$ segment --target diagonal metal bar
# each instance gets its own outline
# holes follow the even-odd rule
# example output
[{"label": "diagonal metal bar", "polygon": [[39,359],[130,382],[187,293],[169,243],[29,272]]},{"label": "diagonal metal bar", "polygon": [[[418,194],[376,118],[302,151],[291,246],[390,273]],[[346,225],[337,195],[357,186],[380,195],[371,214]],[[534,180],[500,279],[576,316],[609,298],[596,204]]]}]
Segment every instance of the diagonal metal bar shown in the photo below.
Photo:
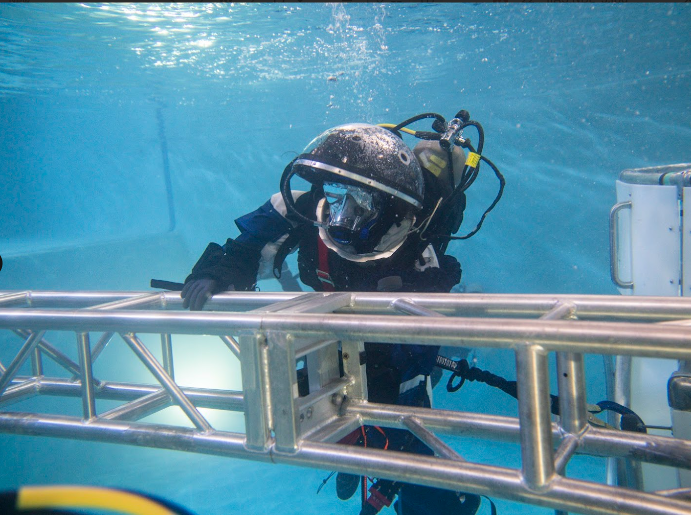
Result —
[{"label": "diagonal metal bar", "polygon": [[417,437],[426,444],[441,457],[454,460],[464,461],[465,459],[425,427],[418,418],[409,416],[402,419],[402,423]]},{"label": "diagonal metal bar", "polygon": [[120,334],[125,341],[164,388],[197,428],[205,432],[209,432],[213,429],[206,420],[175,383],[168,375],[156,359],[136,336],[132,333]]},{"label": "diagonal metal bar", "polygon": [[241,357],[240,356],[240,345],[237,340],[230,336],[223,335],[219,337],[237,358]]},{"label": "diagonal metal bar", "polygon": [[42,338],[46,331],[40,331],[35,333],[31,333],[13,360],[8,366],[0,378],[0,395],[4,392],[7,387],[20,368],[29,357]]},{"label": "diagonal metal bar", "polygon": [[411,315],[434,317],[440,317],[444,315],[433,310],[426,308],[415,303],[409,299],[399,298],[391,302],[391,307],[396,310]]},{"label": "diagonal metal bar", "polygon": [[21,381],[15,378],[12,383],[16,383],[15,384],[8,387],[0,397],[0,406],[8,405],[39,394],[38,387],[38,382],[35,378],[31,378],[20,383],[15,382]]},{"label": "diagonal metal bar", "polygon": [[344,292],[325,293],[319,292],[311,292],[299,296],[295,298],[273,304],[253,310],[253,312],[277,313],[279,312],[302,313],[328,313],[349,306],[351,302],[351,294]]},{"label": "diagonal metal bar", "polygon": [[105,348],[110,342],[115,332],[105,332],[93,347],[92,352],[92,363],[96,361]]},{"label": "diagonal metal bar", "polygon": [[[79,366],[68,357],[56,348],[45,339],[41,339],[38,345],[42,352],[55,361],[59,365],[78,378],[81,374]],[[28,337],[30,333],[28,330],[14,330],[14,333],[24,338]]]},{"label": "diagonal metal bar", "polygon": [[30,291],[22,291],[24,292],[19,292],[1,295],[0,296],[0,306],[6,306],[16,304],[21,304],[17,302],[26,303],[30,295]]},{"label": "diagonal metal bar", "polygon": [[105,303],[85,308],[86,309],[110,310],[119,309],[141,307],[156,304],[161,304],[163,299],[160,293],[150,293],[124,299]]},{"label": "diagonal metal bar", "polygon": [[157,391],[141,397],[111,410],[103,413],[99,417],[99,419],[114,420],[137,420],[147,416],[170,405],[171,401],[171,397],[163,388]]}]

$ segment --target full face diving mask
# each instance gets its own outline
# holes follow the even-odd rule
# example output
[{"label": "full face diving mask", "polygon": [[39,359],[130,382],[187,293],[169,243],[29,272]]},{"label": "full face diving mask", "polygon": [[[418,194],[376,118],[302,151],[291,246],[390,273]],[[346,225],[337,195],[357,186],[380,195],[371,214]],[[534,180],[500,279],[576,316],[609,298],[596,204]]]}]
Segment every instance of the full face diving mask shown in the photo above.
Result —
[{"label": "full face diving mask", "polygon": [[327,226],[327,231],[336,242],[347,245],[366,240],[370,237],[370,230],[377,220],[384,203],[381,193],[368,189],[352,185],[345,185],[334,183],[325,183],[323,187],[325,198],[329,206],[329,220]]}]

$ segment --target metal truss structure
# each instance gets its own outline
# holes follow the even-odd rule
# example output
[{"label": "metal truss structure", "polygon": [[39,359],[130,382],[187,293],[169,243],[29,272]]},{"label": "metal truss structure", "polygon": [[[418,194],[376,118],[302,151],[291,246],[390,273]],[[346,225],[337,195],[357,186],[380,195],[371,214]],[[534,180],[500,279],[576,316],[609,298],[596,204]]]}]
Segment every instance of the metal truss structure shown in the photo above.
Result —
[{"label": "metal truss structure", "polygon": [[[579,513],[690,513],[689,491],[646,492],[565,477],[565,466],[574,454],[624,458],[690,469],[690,441],[588,425],[583,354],[635,356],[690,360],[690,299],[661,297],[457,294],[228,292],[214,296],[202,312],[183,311],[178,292],[108,292],[0,291],[0,329],[20,335],[12,361],[0,367],[0,432],[146,446],[327,469],[482,494]],[[519,417],[367,403],[363,341],[513,349],[515,354]],[[241,362],[242,392],[184,387],[175,382],[172,334],[217,335]],[[99,381],[91,367],[111,338],[121,338],[158,381],[158,385]],[[339,444],[339,440],[363,424],[409,429],[437,453],[432,457]],[[452,435],[519,443],[523,465],[518,469],[468,462],[437,436]],[[10,411],[7,407],[20,400],[43,395],[82,399],[82,417]],[[198,409],[203,407],[244,413],[245,434],[215,430]],[[173,404],[179,406],[192,423],[187,427],[144,423],[140,419]],[[49,329],[76,333],[78,364],[44,338]],[[556,353],[560,410],[559,423],[550,418],[549,354]],[[310,389],[307,395],[298,394],[296,366],[298,358],[307,364]],[[137,334],[161,334],[162,358],[159,362]],[[64,377],[47,377],[43,373],[46,356],[66,371]],[[97,414],[96,399],[121,400],[119,407]],[[93,346],[91,332],[102,332]],[[340,374],[339,349],[345,374]]]}]

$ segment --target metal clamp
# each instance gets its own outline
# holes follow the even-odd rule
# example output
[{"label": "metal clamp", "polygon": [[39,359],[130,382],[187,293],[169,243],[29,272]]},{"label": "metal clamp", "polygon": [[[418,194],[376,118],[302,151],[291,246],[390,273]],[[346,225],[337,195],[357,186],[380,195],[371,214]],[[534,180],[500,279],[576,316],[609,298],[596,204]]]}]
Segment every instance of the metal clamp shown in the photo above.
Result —
[{"label": "metal clamp", "polygon": [[619,278],[619,274],[617,258],[617,243],[618,239],[617,224],[617,215],[623,208],[631,209],[631,200],[614,205],[610,212],[610,265],[611,279],[615,285],[621,288],[628,289],[632,289],[634,285],[633,282],[624,282]]}]

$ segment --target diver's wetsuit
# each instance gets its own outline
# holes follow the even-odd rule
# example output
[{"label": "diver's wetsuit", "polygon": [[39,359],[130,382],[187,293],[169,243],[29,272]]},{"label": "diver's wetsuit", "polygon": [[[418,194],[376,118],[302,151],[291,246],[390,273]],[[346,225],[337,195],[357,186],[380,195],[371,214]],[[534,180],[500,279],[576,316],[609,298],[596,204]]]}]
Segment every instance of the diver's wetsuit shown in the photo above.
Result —
[{"label": "diver's wetsuit", "polygon": [[[421,253],[420,248],[406,242],[389,258],[360,262],[350,261],[325,248],[319,249],[317,227],[295,221],[287,211],[280,193],[275,195],[258,209],[235,220],[241,234],[235,239],[228,239],[223,247],[211,242],[185,282],[208,277],[216,281],[219,291],[227,290],[232,284],[236,290],[251,290],[258,279],[270,277],[275,267],[281,271],[281,263],[288,252],[298,246],[298,266],[302,282],[315,290],[358,291],[396,290],[407,292],[449,292],[461,279],[461,270],[458,261],[450,256],[437,257],[430,246]],[[434,366],[439,346],[365,343],[368,400],[373,402],[425,407],[431,407],[429,376]],[[464,505],[453,492],[403,483],[399,496],[398,510],[411,514],[475,513],[480,502],[475,495],[467,495]],[[433,456],[432,450],[406,430],[387,429],[388,449],[398,449]],[[314,189],[309,192],[293,192],[296,208],[302,213],[314,215],[322,195]],[[328,269],[318,276],[320,265],[319,253],[327,251]],[[325,289],[326,282],[333,286]]]}]

